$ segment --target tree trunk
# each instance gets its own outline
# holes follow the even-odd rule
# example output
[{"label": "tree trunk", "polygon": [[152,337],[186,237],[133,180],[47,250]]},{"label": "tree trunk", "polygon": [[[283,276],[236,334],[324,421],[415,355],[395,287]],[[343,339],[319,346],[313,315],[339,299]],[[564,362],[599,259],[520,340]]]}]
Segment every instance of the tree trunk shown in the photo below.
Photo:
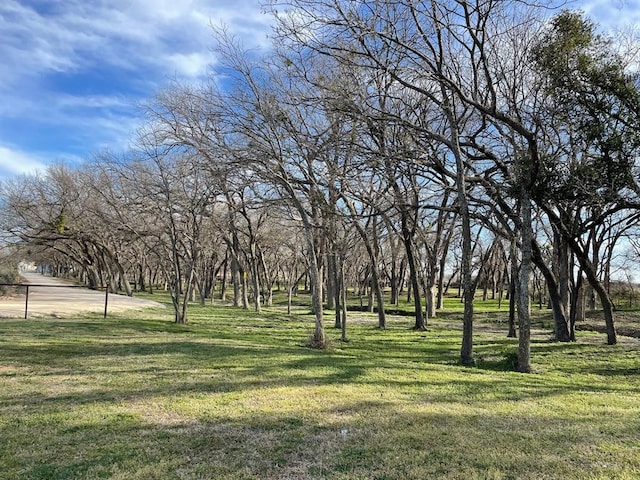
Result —
[{"label": "tree trunk", "polygon": [[518,360],[518,371],[524,373],[531,373],[530,350],[530,324],[529,301],[529,284],[532,254],[532,238],[533,240],[531,205],[529,195],[525,187],[521,187],[520,201],[521,219],[521,260],[519,272],[519,277],[517,297],[517,308],[519,337]]},{"label": "tree trunk", "polygon": [[569,249],[567,243],[559,232],[554,228],[554,245],[557,251],[556,257],[558,266],[557,269],[557,275],[559,287],[558,289],[561,303],[565,313],[565,318],[569,318],[570,300],[570,284]]},{"label": "tree trunk", "polygon": [[241,295],[242,282],[240,266],[236,257],[232,252],[231,257],[231,273],[233,289],[233,307],[240,307],[242,302]]},{"label": "tree trunk", "polygon": [[138,266],[138,287],[139,291],[145,292],[146,290],[145,273],[146,268],[143,262],[141,262]]},{"label": "tree trunk", "polygon": [[428,282],[432,284],[427,284],[425,289],[426,305],[426,318],[434,318],[436,314],[436,303],[435,286],[430,282]]},{"label": "tree trunk", "polygon": [[319,255],[319,251],[314,234],[315,224],[315,214],[311,219],[305,208],[294,194],[292,199],[296,208],[302,219],[305,242],[307,247],[308,269],[307,273],[310,282],[313,314],[315,318],[313,335],[309,342],[310,347],[319,349],[323,349],[327,346],[324,328],[323,317],[323,286],[322,271],[318,259]]},{"label": "tree trunk", "polygon": [[241,294],[242,308],[246,310],[249,308],[248,291],[249,290],[248,285],[247,272],[243,270],[240,271],[241,281]]},{"label": "tree trunk", "polygon": [[327,259],[326,282],[326,293],[327,297],[326,308],[329,310],[336,310],[336,315],[335,328],[340,328],[339,302],[338,298],[339,294],[337,287],[337,266],[336,253],[332,252]]},{"label": "tree trunk", "polygon": [[341,321],[341,341],[346,342],[348,341],[346,332],[347,320],[346,292],[346,288],[344,276],[343,260],[341,257],[339,263],[337,264],[338,268],[337,285],[336,285],[339,291],[339,298],[341,307],[340,310],[342,316]]},{"label": "tree trunk", "polygon": [[342,328],[342,320],[341,311],[342,307],[341,300],[340,284],[338,276],[338,273],[340,269],[336,253],[334,252],[328,257],[327,286],[329,290],[327,293],[328,298],[327,305],[327,309],[334,309],[334,328],[338,329]]},{"label": "tree trunk", "polygon": [[228,258],[228,252],[226,252],[225,259],[223,263],[222,270],[222,274],[220,290],[220,298],[222,302],[226,301],[227,282]]},{"label": "tree trunk", "polygon": [[452,152],[455,158],[456,166],[456,183],[457,197],[462,230],[461,286],[464,291],[464,297],[463,330],[461,346],[461,364],[466,365],[474,365],[473,350],[473,327],[475,286],[473,282],[471,267],[473,244],[472,246],[471,223],[468,204],[466,185],[466,169],[459,141],[459,125],[446,91],[442,88],[446,106],[445,113],[448,121],[452,145]]},{"label": "tree trunk", "polygon": [[258,259],[255,242],[252,240],[250,247],[250,260],[251,276],[254,309],[257,313],[261,313],[261,290],[259,270],[258,263]]},{"label": "tree trunk", "polygon": [[372,276],[373,284],[377,307],[378,324],[378,328],[385,329],[386,327],[386,314],[385,309],[383,292],[376,266],[374,266],[372,272]]},{"label": "tree trunk", "polygon": [[369,314],[374,312],[374,288],[372,275],[370,274],[368,279],[367,304]]},{"label": "tree trunk", "polygon": [[436,310],[441,310],[444,305],[445,274],[446,258],[446,254],[443,254],[441,257],[439,266],[437,288],[437,293]]},{"label": "tree trunk", "polygon": [[559,230],[568,244],[578,261],[582,270],[586,276],[589,283],[594,291],[598,296],[602,305],[607,335],[607,343],[614,346],[617,342],[617,334],[615,326],[614,311],[614,307],[608,294],[602,283],[598,280],[594,266],[583,249],[575,238],[568,233],[562,226],[561,220],[555,212],[546,207],[545,210],[550,219]]},{"label": "tree trunk", "polygon": [[597,282],[593,287],[598,295],[602,304],[607,334],[607,342],[609,345],[613,345],[617,344],[617,334],[615,326],[614,313],[615,308],[606,290],[600,282]]},{"label": "tree trunk", "polygon": [[576,321],[584,321],[584,283],[581,271],[578,271],[577,277],[571,297],[570,324],[570,337],[571,341],[576,341],[575,330]]},{"label": "tree trunk", "polygon": [[532,238],[532,244],[531,248],[532,254],[532,259],[538,268],[542,273],[546,280],[548,291],[553,313],[555,329],[554,330],[556,340],[562,342],[570,342],[570,337],[565,306],[563,304],[560,287],[553,272],[549,269],[545,263],[536,241]]},{"label": "tree trunk", "polygon": [[310,255],[309,275],[312,297],[312,306],[315,318],[315,327],[311,346],[315,348],[326,348],[326,342],[323,321],[322,283],[321,272],[318,267],[317,259],[312,240],[309,257]]},{"label": "tree trunk", "polygon": [[[422,310],[420,290],[417,270],[414,257],[412,242],[408,227],[403,225],[403,237],[407,258],[407,262],[409,267],[409,271],[411,286],[411,292],[413,292],[415,317],[414,330],[426,330],[426,325]],[[406,219],[403,219],[403,224],[406,223]]]}]

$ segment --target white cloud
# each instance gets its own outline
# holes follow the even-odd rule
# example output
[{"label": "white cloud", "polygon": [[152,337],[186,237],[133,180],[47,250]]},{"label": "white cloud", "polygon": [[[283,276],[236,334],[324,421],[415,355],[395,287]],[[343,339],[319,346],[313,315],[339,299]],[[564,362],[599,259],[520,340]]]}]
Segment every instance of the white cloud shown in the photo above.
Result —
[{"label": "white cloud", "polygon": [[614,30],[628,26],[637,26],[640,22],[640,0],[580,0],[569,6],[581,9],[596,23],[606,30]]},{"label": "white cloud", "polygon": [[8,119],[12,122],[23,121],[28,121],[40,128],[56,127],[71,130],[75,128],[95,128],[95,123],[99,117],[106,117],[118,115],[130,117],[135,115],[137,108],[133,99],[120,95],[106,95],[102,94],[90,95],[75,95],[70,93],[42,91],[30,96],[7,97],[4,102],[0,102],[0,119]]},{"label": "white cloud", "polygon": [[63,2],[53,2],[46,12],[39,11],[27,1],[13,0],[1,0],[0,9],[0,65],[5,62],[4,79],[15,80],[48,72],[72,71],[106,64],[135,71],[152,65],[158,68],[177,66],[182,68],[176,72],[187,77],[203,75],[204,71],[201,64],[206,61],[212,42],[210,24],[224,23],[247,39],[249,43],[264,43],[270,18],[261,14],[259,3],[254,0],[230,2],[223,0],[180,1],[168,0],[135,0],[128,2],[102,2],[83,0],[67,0]]},{"label": "white cloud", "polygon": [[42,159],[32,155],[32,154],[20,151],[7,146],[0,145],[0,172],[6,172],[12,175],[23,174],[32,174],[39,170],[43,170],[46,168],[46,164]]},{"label": "white cloud", "polygon": [[204,76],[213,62],[213,55],[204,53],[195,52],[186,54],[177,53],[168,55],[168,64],[166,68],[169,73],[173,71],[179,77],[196,78]]}]

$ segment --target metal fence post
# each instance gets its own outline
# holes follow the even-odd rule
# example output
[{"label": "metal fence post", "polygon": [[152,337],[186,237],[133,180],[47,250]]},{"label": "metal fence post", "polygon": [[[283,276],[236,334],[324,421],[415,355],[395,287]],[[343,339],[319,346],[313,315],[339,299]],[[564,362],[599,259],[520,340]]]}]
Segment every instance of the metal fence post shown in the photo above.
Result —
[{"label": "metal fence post", "polygon": [[105,288],[105,299],[104,312],[104,316],[103,318],[107,319],[108,300],[109,287],[108,284]]},{"label": "metal fence post", "polygon": [[24,319],[26,320],[28,315],[28,309],[29,291],[29,286],[27,283],[26,288],[25,309]]}]

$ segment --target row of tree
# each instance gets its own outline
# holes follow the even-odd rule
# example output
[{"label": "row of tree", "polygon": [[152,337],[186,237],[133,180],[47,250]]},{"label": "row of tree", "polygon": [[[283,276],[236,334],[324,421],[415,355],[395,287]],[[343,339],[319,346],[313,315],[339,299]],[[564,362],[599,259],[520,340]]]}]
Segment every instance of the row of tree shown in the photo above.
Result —
[{"label": "row of tree", "polygon": [[346,326],[346,285],[367,289],[377,309],[379,326],[385,327],[385,285],[395,304],[405,283],[415,307],[415,328],[422,329],[440,306],[448,282],[455,278],[462,291],[464,308],[461,362],[473,363],[473,302],[479,286],[498,295],[508,288],[513,312],[517,312],[519,371],[530,372],[530,292],[533,271],[544,278],[552,310],[557,341],[571,341],[586,285],[596,294],[603,309],[609,344],[616,343],[614,310],[608,291],[616,251],[637,231],[640,205],[637,165],[640,100],[633,49],[597,33],[594,25],[579,12],[563,11],[548,19],[543,7],[522,1],[291,0],[272,5],[275,22],[273,48],[264,54],[245,49],[224,31],[215,32],[218,63],[208,83],[198,86],[175,84],[160,92],[147,108],[148,123],[137,135],[137,146],[125,154],[101,153],[82,167],[53,166],[42,174],[3,183],[4,230],[47,262],[82,272],[90,285],[107,284],[131,293],[131,282],[144,289],[163,282],[172,294],[176,322],[186,322],[188,301],[197,294],[202,301],[211,296],[217,279],[224,296],[229,285],[237,306],[269,304],[275,284],[285,284],[290,296],[303,277],[308,279],[315,319],[313,346],[325,346],[323,305],[336,309],[336,326]]}]

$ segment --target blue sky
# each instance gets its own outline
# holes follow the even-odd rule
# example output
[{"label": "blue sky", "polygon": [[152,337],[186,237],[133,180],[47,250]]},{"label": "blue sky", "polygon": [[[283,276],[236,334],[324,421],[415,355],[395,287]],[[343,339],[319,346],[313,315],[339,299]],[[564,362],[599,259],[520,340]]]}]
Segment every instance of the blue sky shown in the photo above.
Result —
[{"label": "blue sky", "polygon": [[127,148],[140,121],[139,104],[173,79],[196,81],[204,77],[215,60],[211,51],[213,43],[211,25],[226,24],[233,33],[245,38],[248,44],[266,44],[270,17],[263,14],[258,0],[0,0],[0,178],[31,171],[53,161],[76,162],[106,148],[119,152]]},{"label": "blue sky", "polygon": [[[120,151],[127,149],[141,120],[138,105],[171,80],[196,81],[203,78],[215,60],[211,48],[213,43],[210,25],[224,24],[249,45],[266,44],[270,17],[263,14],[259,0],[0,0],[0,178],[33,171],[55,161],[77,162],[105,149]],[[571,5],[583,9],[598,23],[605,27],[615,25],[640,25],[640,0],[581,0]]]}]

